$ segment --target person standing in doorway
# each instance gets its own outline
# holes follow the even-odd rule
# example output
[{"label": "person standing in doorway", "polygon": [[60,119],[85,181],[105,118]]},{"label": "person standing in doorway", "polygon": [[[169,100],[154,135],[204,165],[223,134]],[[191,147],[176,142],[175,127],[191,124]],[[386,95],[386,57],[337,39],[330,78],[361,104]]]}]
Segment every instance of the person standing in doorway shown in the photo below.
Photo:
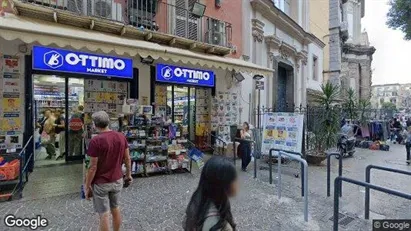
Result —
[{"label": "person standing in doorway", "polygon": [[125,180],[131,183],[132,179],[131,172],[131,163],[127,139],[123,134],[109,129],[109,124],[110,120],[108,114],[102,110],[93,114],[92,118],[95,127],[99,134],[91,139],[86,155],[90,156],[90,166],[86,176],[85,189],[86,199],[93,198],[94,209],[100,215],[100,231],[108,231],[110,226],[109,217],[110,211],[113,218],[113,227],[114,231],[120,230],[121,222],[121,215],[119,205],[119,200],[120,192],[123,187],[123,179],[122,164],[125,163],[126,171]]},{"label": "person standing in doorway", "polygon": [[56,158],[56,160],[57,160],[65,156],[65,119],[63,115],[64,114],[61,110],[57,110],[55,113],[56,120],[54,125],[55,133],[59,135],[59,142],[58,140],[59,146],[59,154]]},{"label": "person standing in doorway", "polygon": [[244,121],[242,130],[240,132],[241,139],[245,140],[243,141],[241,141],[239,147],[241,153],[242,163],[242,171],[247,171],[247,167],[251,161],[251,133],[248,122],[245,122]]},{"label": "person standing in doorway", "polygon": [[69,122],[69,146],[68,155],[71,156],[75,156],[82,155],[83,139],[84,115],[83,111],[84,107],[81,105],[79,105],[72,115]]}]

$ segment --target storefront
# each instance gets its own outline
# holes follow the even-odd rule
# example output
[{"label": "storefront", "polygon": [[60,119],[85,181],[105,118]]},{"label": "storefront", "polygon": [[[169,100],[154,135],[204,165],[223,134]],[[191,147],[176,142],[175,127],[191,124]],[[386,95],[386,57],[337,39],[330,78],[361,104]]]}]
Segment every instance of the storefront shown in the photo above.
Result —
[{"label": "storefront", "polygon": [[[36,144],[35,161],[35,166],[49,165],[79,159],[83,159],[85,140],[91,138],[91,114],[96,111],[105,110],[113,119],[112,127],[118,127],[118,115],[121,111],[123,99],[132,98],[137,98],[138,92],[138,70],[133,70],[133,59],[56,48],[40,46],[33,46],[31,56],[26,57],[26,92],[27,96],[26,104],[32,105],[27,113],[31,116],[33,123],[26,123],[26,130],[34,135]],[[58,126],[50,127],[49,122],[45,117],[54,119]]]},{"label": "storefront", "polygon": [[151,91],[151,104],[154,105],[154,114],[166,114],[175,124],[182,126],[184,132],[190,140],[195,140],[196,135],[199,137],[203,136],[210,123],[210,100],[213,92],[215,92],[215,80],[216,76],[214,71],[202,69],[165,64],[161,63],[156,63],[151,69],[151,76],[155,91]]},{"label": "storefront", "polygon": [[[115,109],[110,107],[110,103],[102,104],[94,101],[106,99],[106,94],[96,94],[111,83],[118,89],[118,84],[127,83],[120,95],[129,98],[137,98],[140,104],[153,106],[155,114],[162,110],[169,114],[174,122],[186,124],[191,140],[197,134],[202,135],[205,130],[218,132],[219,135],[228,138],[229,125],[249,120],[250,94],[241,87],[250,81],[253,75],[260,74],[269,79],[273,77],[273,70],[250,63],[240,59],[207,54],[106,33],[59,24],[52,24],[43,21],[18,17],[13,15],[8,15],[0,19],[1,37],[1,51],[5,54],[18,56],[21,68],[17,70],[22,88],[20,92],[20,116],[20,128],[16,129],[20,134],[24,133],[25,139],[21,139],[21,147],[34,132],[37,119],[45,109],[59,109],[64,111],[66,127],[64,134],[66,138],[65,150],[70,151],[70,135],[69,124],[72,111],[79,105],[83,105],[85,113],[96,106],[100,109]],[[176,79],[185,79],[178,77],[161,79],[159,69],[162,64],[185,69],[188,76],[198,70],[209,74],[211,80],[204,84],[197,82],[181,82]],[[120,57],[127,64],[126,71],[122,69],[122,74],[107,72],[91,65],[99,65],[99,58],[113,58],[113,67],[115,67],[114,60]],[[63,59],[59,63],[59,57],[47,52],[48,47],[58,47],[59,52],[76,54],[77,58],[69,56],[69,62]],[[83,153],[74,151],[61,161],[82,158]],[[143,64],[140,60],[149,57],[154,61],[150,65]],[[44,48],[38,56],[33,46],[39,44]],[[247,73],[243,82],[234,77],[239,73]],[[95,83],[103,84],[101,88],[95,88]],[[68,65],[75,62],[77,65]]]}]

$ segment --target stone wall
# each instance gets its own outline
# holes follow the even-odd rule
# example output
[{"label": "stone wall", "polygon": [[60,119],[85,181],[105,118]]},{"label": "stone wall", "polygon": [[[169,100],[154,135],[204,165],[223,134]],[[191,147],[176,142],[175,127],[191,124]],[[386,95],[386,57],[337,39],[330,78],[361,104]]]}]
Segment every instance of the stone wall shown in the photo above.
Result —
[{"label": "stone wall", "polygon": [[341,81],[340,79],[341,65],[341,53],[342,39],[340,35],[340,28],[342,20],[342,15],[341,0],[329,0],[329,33],[330,31],[329,40],[329,52],[330,50],[329,56],[330,56],[329,60],[330,64],[329,69],[329,81],[333,84],[340,85]]}]

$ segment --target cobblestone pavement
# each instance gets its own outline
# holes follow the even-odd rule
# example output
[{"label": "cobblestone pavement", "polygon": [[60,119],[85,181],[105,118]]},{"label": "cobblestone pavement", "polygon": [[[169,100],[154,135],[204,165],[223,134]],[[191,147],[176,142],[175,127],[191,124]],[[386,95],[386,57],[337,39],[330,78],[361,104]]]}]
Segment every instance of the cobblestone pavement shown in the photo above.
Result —
[{"label": "cobblestone pavement", "polygon": [[[302,213],[303,201],[300,195],[300,180],[292,176],[298,170],[295,164],[290,164],[284,168],[283,183],[283,198],[278,201],[276,183],[272,185],[268,184],[268,171],[262,170],[258,172],[258,179],[253,179],[252,171],[240,174],[242,191],[239,196],[232,200],[232,207],[238,230],[250,231],[259,230],[332,230],[332,222],[328,219],[332,216],[333,206],[333,197],[327,198],[326,193],[325,181],[326,177],[325,166],[309,166],[309,223],[304,223]],[[192,174],[183,174],[163,175],[146,178],[137,178],[131,186],[123,191],[121,202],[124,223],[123,230],[151,231],[173,231],[182,230],[181,226],[185,208],[192,193],[198,183],[199,171],[195,169]],[[37,215],[41,215],[49,220],[49,227],[45,230],[97,230],[98,219],[93,211],[91,202],[80,199],[79,193],[73,193],[40,199],[30,199],[1,203],[0,210],[0,215],[13,214],[19,217],[33,217]],[[411,167],[404,165],[404,147],[397,145],[392,147],[391,152],[374,151],[358,149],[354,158],[344,159],[344,175],[363,181],[365,165],[374,164],[394,167],[411,171]],[[355,218],[349,224],[340,226],[340,230],[371,230],[371,223],[362,219],[364,190],[356,186],[344,185],[340,212]],[[411,218],[411,213],[408,201],[372,191],[371,196],[371,218]],[[379,185],[393,188],[400,191],[411,193],[411,185],[408,177],[375,171],[371,180]],[[336,176],[337,162],[333,159],[332,174]],[[22,230],[6,228],[1,220],[0,230]]]}]

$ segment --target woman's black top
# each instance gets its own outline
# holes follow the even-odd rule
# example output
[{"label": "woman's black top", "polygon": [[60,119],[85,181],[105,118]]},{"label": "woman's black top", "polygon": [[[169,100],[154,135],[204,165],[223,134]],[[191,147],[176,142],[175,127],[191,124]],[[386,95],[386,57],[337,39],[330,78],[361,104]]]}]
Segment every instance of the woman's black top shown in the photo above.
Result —
[{"label": "woman's black top", "polygon": [[[55,120],[55,124],[58,125],[62,125],[64,120],[65,119],[61,116]],[[64,128],[63,128],[56,126],[55,129],[55,133],[58,134],[63,131],[64,131]]]}]

